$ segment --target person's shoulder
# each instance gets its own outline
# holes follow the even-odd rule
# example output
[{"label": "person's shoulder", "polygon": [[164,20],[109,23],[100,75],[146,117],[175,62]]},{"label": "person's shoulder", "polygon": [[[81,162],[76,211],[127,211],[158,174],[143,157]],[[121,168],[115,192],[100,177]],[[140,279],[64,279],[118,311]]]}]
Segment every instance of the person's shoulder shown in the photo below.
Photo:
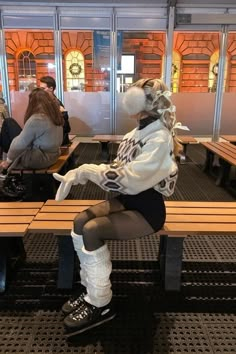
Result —
[{"label": "person's shoulder", "polygon": [[57,98],[57,100],[60,106],[64,108],[64,105],[61,100]]},{"label": "person's shoulder", "polygon": [[28,121],[41,120],[45,120],[47,117],[46,118],[45,114],[37,113],[32,114],[29,118]]},{"label": "person's shoulder", "polygon": [[27,121],[26,121],[25,125],[27,126],[31,125],[30,126],[34,125],[38,126],[45,125],[48,121],[49,123],[49,120],[47,116],[44,114],[36,113],[32,115],[31,115]]}]

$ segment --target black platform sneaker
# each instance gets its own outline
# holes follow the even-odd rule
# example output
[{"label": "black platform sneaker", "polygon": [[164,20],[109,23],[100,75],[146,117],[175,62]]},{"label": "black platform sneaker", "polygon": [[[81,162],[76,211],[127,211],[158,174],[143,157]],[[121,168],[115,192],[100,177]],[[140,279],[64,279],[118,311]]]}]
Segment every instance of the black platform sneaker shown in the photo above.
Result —
[{"label": "black platform sneaker", "polygon": [[98,308],[88,303],[84,299],[84,305],[79,308],[72,313],[65,317],[64,322],[65,327],[66,331],[65,336],[70,337],[77,334],[80,334],[113,319],[116,315],[116,314],[112,305],[112,300],[110,303],[103,307]]},{"label": "black platform sneaker", "polygon": [[67,315],[71,313],[77,309],[81,308],[82,305],[84,305],[84,296],[86,295],[86,291],[85,287],[80,286],[82,287],[72,296],[70,298],[62,307],[62,310],[65,315]]}]

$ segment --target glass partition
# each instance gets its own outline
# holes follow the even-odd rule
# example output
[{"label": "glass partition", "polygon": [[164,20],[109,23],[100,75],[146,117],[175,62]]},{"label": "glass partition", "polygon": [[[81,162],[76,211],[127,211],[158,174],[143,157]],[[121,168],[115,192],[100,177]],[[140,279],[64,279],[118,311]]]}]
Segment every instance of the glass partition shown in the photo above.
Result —
[{"label": "glass partition", "polygon": [[10,96],[12,112],[12,117],[16,119],[21,126],[23,126],[24,115],[28,102],[28,96],[30,91],[39,84],[40,77],[47,75],[53,76],[55,79],[55,66],[54,43],[53,30],[27,30],[10,29],[5,31],[5,48],[7,59],[7,68],[8,72]]},{"label": "glass partition", "polygon": [[72,132],[81,136],[91,136],[95,134],[109,134],[111,121],[110,112],[110,31],[106,30],[63,30],[61,35],[62,41],[62,64],[64,87],[64,99],[65,107],[69,113]]},{"label": "glass partition", "polygon": [[165,48],[165,32],[141,31],[122,31],[122,40],[117,39],[117,53],[121,54],[119,62],[119,54],[117,57],[117,76],[116,80],[117,96],[116,134],[125,134],[136,126],[136,122],[128,117],[122,108],[122,100],[124,93],[132,83],[142,78],[161,78],[163,75]]},{"label": "glass partition", "polygon": [[230,32],[228,35],[227,51],[226,62],[226,66],[224,79],[225,83],[225,91],[223,97],[221,123],[220,134],[236,134],[235,119],[235,105],[236,83],[236,32]]},{"label": "glass partition", "polygon": [[215,32],[205,32],[175,31],[173,39],[173,49],[172,82],[173,100],[177,109],[177,120],[189,127],[191,132],[179,131],[179,134],[188,134],[204,136],[212,134],[214,114],[215,97],[218,69],[220,43],[219,38],[219,33]]}]

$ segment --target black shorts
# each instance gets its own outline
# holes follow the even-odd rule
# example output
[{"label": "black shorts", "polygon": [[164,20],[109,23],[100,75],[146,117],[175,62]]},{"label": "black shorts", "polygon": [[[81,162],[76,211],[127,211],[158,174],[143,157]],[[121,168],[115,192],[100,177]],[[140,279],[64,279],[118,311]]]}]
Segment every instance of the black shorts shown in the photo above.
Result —
[{"label": "black shorts", "polygon": [[152,227],[156,231],[160,230],[164,224],[166,216],[166,211],[163,196],[162,194],[152,188],[135,195],[127,195],[121,194],[116,197],[122,204],[127,210],[135,210],[141,213],[146,220]]}]

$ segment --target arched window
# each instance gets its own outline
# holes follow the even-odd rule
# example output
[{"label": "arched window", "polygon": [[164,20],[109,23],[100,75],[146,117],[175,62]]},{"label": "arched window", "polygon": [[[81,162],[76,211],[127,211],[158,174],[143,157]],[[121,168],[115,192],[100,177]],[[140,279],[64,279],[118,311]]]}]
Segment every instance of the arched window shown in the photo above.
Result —
[{"label": "arched window", "polygon": [[36,87],[36,64],[34,56],[30,51],[26,50],[25,50],[20,53],[19,52],[17,63],[18,61],[18,69],[19,87],[19,91],[32,91],[32,89]]},{"label": "arched window", "polygon": [[69,52],[66,56],[65,60],[66,66],[66,81],[67,91],[84,91],[85,89],[85,81],[84,58],[83,54],[79,51],[78,50],[74,50]]},{"label": "arched window", "polygon": [[173,51],[173,56],[171,81],[171,91],[177,93],[175,92],[179,92],[179,86],[180,72],[181,62],[181,58],[180,54],[176,51]]}]

